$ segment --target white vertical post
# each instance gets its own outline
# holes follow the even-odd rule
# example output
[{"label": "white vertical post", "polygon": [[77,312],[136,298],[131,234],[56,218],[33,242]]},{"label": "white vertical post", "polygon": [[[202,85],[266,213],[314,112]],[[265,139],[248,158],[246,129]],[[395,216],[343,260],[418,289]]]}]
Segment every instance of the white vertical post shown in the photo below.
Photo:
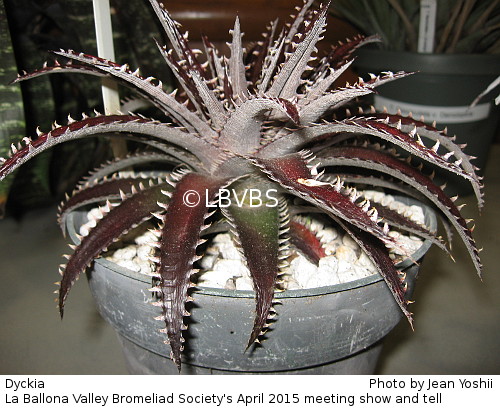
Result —
[{"label": "white vertical post", "polygon": [[417,51],[420,53],[432,53],[434,49],[435,32],[437,9],[437,0],[420,0],[420,11],[419,34]]},{"label": "white vertical post", "polygon": [[[95,26],[97,46],[98,56],[105,59],[115,61],[114,49],[112,32],[111,15],[109,0],[93,0],[93,5]],[[102,92],[105,114],[115,114],[119,112],[120,106],[120,101],[117,84],[109,78],[102,79]],[[125,141],[114,138],[111,142],[112,149],[115,156],[122,156],[126,154],[126,148]]]}]

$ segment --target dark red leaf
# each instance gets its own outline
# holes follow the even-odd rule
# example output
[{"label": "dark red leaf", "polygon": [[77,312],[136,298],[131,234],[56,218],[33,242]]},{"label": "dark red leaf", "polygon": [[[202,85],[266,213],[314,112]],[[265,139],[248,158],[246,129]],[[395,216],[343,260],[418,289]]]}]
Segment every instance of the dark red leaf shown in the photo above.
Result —
[{"label": "dark red leaf", "polygon": [[131,194],[130,190],[134,185],[138,188],[140,183],[147,183],[148,179],[144,178],[123,178],[119,179],[114,179],[91,185],[86,186],[75,192],[59,207],[59,223],[64,229],[65,219],[68,213],[79,207],[94,203],[102,202],[108,200],[121,199],[120,192],[121,191],[125,194]]},{"label": "dark red leaf", "polygon": [[413,321],[411,314],[407,309],[408,301],[405,296],[406,289],[403,278],[402,273],[397,270],[386,249],[383,243],[375,237],[344,221],[336,220],[351,236],[358,244],[367,255],[377,268],[378,272],[381,274],[399,306],[411,325]]},{"label": "dark red leaf", "polygon": [[169,343],[171,347],[171,358],[180,370],[181,363],[181,353],[183,349],[183,343],[182,332],[185,328],[183,318],[187,313],[185,307],[188,297],[188,290],[191,285],[190,278],[193,272],[193,262],[196,258],[196,249],[199,242],[201,231],[208,211],[207,204],[213,200],[224,181],[205,175],[190,173],[182,177],[176,186],[169,203],[167,211],[164,217],[161,238],[159,266],[157,268],[157,273],[160,277],[160,294],[164,319]]},{"label": "dark red leaf", "polygon": [[295,246],[313,263],[317,265],[319,264],[320,259],[326,256],[323,246],[315,233],[310,230],[306,225],[293,219],[290,223],[290,241]]},{"label": "dark red leaf", "polygon": [[354,203],[354,199],[344,194],[341,189],[337,189],[334,184],[322,184],[314,178],[303,157],[298,154],[291,154],[280,158],[266,159],[254,159],[254,163],[260,167],[271,178],[290,191],[305,200],[318,206],[336,217],[343,219],[365,231],[377,236],[386,244],[395,245],[394,240],[388,236],[378,224],[359,206]]},{"label": "dark red leaf", "polygon": [[165,197],[162,191],[168,189],[169,185],[165,183],[144,190],[125,200],[119,205],[111,209],[88,234],[81,239],[81,243],[76,247],[74,252],[71,256],[64,270],[59,293],[59,307],[62,318],[63,314],[65,301],[72,286],[79,276],[91,263],[96,258],[110,245],[121,236],[135,226],[152,217],[151,213],[161,210],[156,202]]},{"label": "dark red leaf", "polygon": [[476,268],[478,275],[481,276],[482,265],[479,256],[479,252],[466,221],[462,216],[459,210],[452,200],[428,177],[423,174],[417,169],[405,162],[387,153],[373,149],[361,147],[341,147],[337,148],[329,148],[321,153],[323,166],[351,166],[383,172],[401,180],[416,189],[437,206],[455,228],[459,234],[469,253]]}]

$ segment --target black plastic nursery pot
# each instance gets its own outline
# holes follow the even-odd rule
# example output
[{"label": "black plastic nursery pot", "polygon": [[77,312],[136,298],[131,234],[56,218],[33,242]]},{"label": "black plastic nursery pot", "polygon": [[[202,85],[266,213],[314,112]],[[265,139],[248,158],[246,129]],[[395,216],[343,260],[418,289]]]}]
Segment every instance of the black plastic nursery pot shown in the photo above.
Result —
[{"label": "black plastic nursery pot", "polygon": [[[184,334],[186,341],[182,369],[183,374],[271,373],[286,374],[373,374],[381,348],[380,340],[392,330],[403,316],[381,276],[376,274],[353,282],[313,289],[284,291],[277,295],[277,316],[261,345],[244,351],[252,328],[255,308],[254,292],[206,288],[199,287],[193,293],[194,303],[191,307],[188,330]],[[164,343],[165,335],[159,332],[163,322],[153,319],[161,314],[160,308],[152,306],[151,279],[146,276],[121,267],[105,259],[98,259],[88,274],[88,282],[100,314],[116,331],[123,349],[128,370],[133,374],[178,374],[177,368],[169,358],[170,348]],[[76,241],[75,228],[80,226],[85,217],[85,212],[79,210],[69,215],[67,223],[70,236]],[[406,271],[410,295],[418,273],[418,266],[408,260],[398,266]],[[431,209],[424,207],[427,226],[432,230],[437,226],[435,214]],[[431,245],[430,241],[426,241],[413,256],[414,261],[420,261]]]},{"label": "black plastic nursery pot", "polygon": [[[448,128],[448,134],[457,136],[457,142],[461,144],[466,143],[465,153],[477,157],[473,162],[479,169],[484,169],[498,125],[500,110],[493,102],[494,95],[485,96],[475,107],[469,107],[475,98],[500,74],[500,55],[466,54],[430,54],[363,49],[358,51],[355,63],[356,70],[365,78],[367,73],[378,73],[386,71],[416,72],[411,76],[377,87],[373,102],[378,111],[386,107],[390,113],[396,113],[399,107],[404,115],[410,112],[418,119],[422,114],[428,123],[436,122],[439,129]],[[441,182],[447,181],[452,187],[450,194],[463,194],[472,192],[470,186],[459,178],[450,177],[440,176]],[[437,172],[439,178],[441,172]]]}]

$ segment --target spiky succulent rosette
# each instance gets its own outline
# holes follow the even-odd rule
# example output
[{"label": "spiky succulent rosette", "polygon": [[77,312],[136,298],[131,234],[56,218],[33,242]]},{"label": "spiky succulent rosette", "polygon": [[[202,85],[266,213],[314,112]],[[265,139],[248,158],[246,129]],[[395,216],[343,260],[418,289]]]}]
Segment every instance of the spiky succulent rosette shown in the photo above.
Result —
[{"label": "spiky succulent rosette", "polygon": [[[253,281],[256,297],[256,314],[248,345],[258,341],[273,313],[273,297],[280,275],[285,271],[289,248],[295,246],[316,263],[324,254],[317,237],[293,217],[304,212],[321,212],[349,233],[377,267],[410,323],[403,277],[389,257],[389,249],[402,247],[388,234],[391,225],[429,239],[444,248],[443,242],[436,234],[379,204],[371,204],[356,191],[357,183],[400,191],[433,204],[448,226],[453,226],[463,241],[479,275],[481,264],[471,231],[453,200],[414,164],[421,160],[469,180],[482,206],[482,184],[470,159],[446,133],[411,117],[366,111],[356,108],[356,98],[372,93],[377,86],[407,75],[389,72],[337,88],[333,85],[349,65],[352,51],[360,46],[377,39],[360,37],[332,47],[331,52],[318,60],[316,46],[326,27],[327,5],[314,8],[312,0],[305,1],[289,24],[279,31],[277,22],[271,23],[261,41],[244,49],[239,19],[230,33],[229,56],[225,57],[204,37],[204,52],[190,48],[187,37],[163,7],[151,0],[151,4],[162,24],[173,49],[157,45],[180,85],[180,90],[168,93],[157,79],[143,76],[125,65],[70,50],[54,52],[66,60],[28,74],[23,72],[16,82],[48,73],[75,72],[113,78],[156,106],[171,123],[162,122],[134,114],[95,115],[61,125],[13,147],[9,158],[0,160],[0,177],[4,177],[33,157],[59,143],[86,137],[113,135],[143,143],[146,151],[109,162],[83,181],[59,210],[62,225],[68,212],[80,206],[105,201],[87,236],[82,237],[63,269],[58,299],[61,315],[69,290],[81,273],[112,244],[135,227],[151,219],[156,225],[154,286],[173,360],[180,370],[186,304],[190,299],[191,278],[196,269],[199,245],[215,231],[228,227],[246,260]],[[147,174],[120,172],[152,164],[164,164],[172,172],[153,178]],[[232,191],[230,206],[222,206],[218,196],[223,188]],[[408,159],[394,152],[394,145],[407,152]],[[260,198],[247,196],[252,190],[260,192]]]}]

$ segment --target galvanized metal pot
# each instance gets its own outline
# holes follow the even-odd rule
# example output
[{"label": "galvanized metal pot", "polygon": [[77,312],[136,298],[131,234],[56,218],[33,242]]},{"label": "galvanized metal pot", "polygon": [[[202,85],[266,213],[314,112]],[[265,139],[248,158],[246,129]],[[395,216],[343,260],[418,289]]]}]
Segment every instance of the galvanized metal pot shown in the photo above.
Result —
[{"label": "galvanized metal pot", "polygon": [[[402,314],[381,276],[376,274],[366,278],[343,284],[312,289],[287,291],[278,294],[277,316],[266,336],[263,345],[244,351],[252,328],[255,304],[253,291],[233,291],[220,289],[200,288],[193,292],[194,302],[190,309],[191,314],[188,329],[185,333],[186,347],[184,354],[182,372],[187,374],[248,373],[361,374],[370,374],[374,370],[381,346],[379,342],[401,319]],[[152,284],[146,276],[130,271],[104,259],[98,259],[88,274],[88,282],[100,314],[116,330],[124,351],[129,371],[136,374],[178,374],[177,369],[169,358],[170,348],[164,343],[165,337],[159,330],[163,324],[153,319],[161,313],[160,308],[151,305],[153,294],[147,290]],[[411,293],[419,268],[407,260],[399,267],[407,272],[407,282]],[[75,226],[80,226],[85,214],[76,211],[68,219],[69,234],[75,238]],[[433,230],[436,226],[435,214],[426,207],[426,224]],[[416,261],[420,260],[431,245],[428,240],[413,256]]]}]

